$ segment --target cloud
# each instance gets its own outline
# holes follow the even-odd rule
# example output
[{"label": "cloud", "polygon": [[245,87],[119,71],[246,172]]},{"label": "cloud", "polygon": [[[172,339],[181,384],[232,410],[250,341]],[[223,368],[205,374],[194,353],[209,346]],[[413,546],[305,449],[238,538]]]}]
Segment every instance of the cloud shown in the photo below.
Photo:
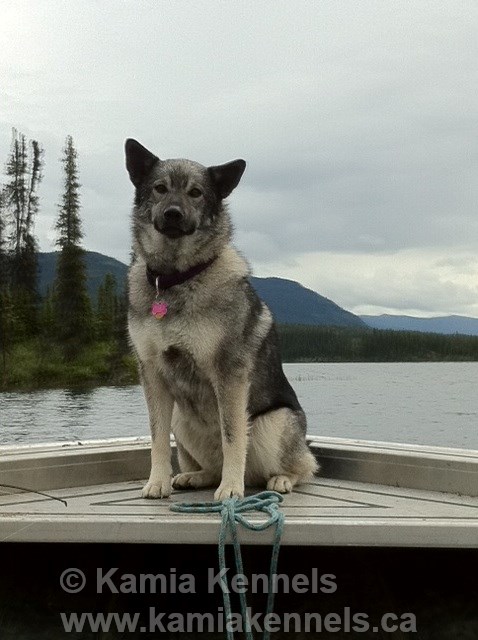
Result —
[{"label": "cloud", "polygon": [[[31,3],[26,0],[6,0],[2,5],[0,72],[2,76],[0,146],[6,159],[12,125],[43,142],[46,149],[45,179],[41,187],[42,211],[36,226],[42,250],[51,250],[55,205],[61,192],[61,169],[58,161],[66,134],[72,134],[78,149],[86,246],[128,261],[130,243],[128,218],[133,195],[124,167],[123,144],[125,137],[135,137],[162,157],[189,157],[208,165],[243,157],[249,162],[242,183],[230,199],[238,245],[258,270],[295,273],[295,278],[307,285],[317,264],[328,274],[327,281],[314,277],[314,288],[350,308],[362,307],[427,310],[475,309],[465,299],[475,293],[471,280],[449,275],[436,263],[440,255],[465,260],[472,275],[476,264],[467,257],[478,252],[478,160],[476,75],[478,8],[471,0],[442,3],[385,3],[372,0],[355,5],[324,0],[318,4],[308,0],[225,3],[219,1],[160,3],[76,2]],[[358,264],[366,277],[374,264],[373,280],[354,287],[347,276]],[[411,255],[416,267],[402,284],[399,273]]]},{"label": "cloud", "polygon": [[280,262],[257,264],[256,275],[263,276],[277,275],[295,280],[300,273],[305,285],[336,301],[340,305],[356,313],[396,313],[398,309],[403,313],[422,316],[447,314],[451,313],[478,317],[478,258],[473,254],[464,253],[459,255],[443,253],[437,250],[402,250],[397,252],[368,255],[360,253],[307,253],[295,256],[295,264],[284,265]]}]

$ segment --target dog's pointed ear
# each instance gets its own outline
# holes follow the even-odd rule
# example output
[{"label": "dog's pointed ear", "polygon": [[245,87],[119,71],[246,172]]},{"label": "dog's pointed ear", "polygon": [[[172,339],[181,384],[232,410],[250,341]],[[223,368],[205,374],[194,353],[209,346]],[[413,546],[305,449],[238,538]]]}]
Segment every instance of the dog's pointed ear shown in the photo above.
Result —
[{"label": "dog's pointed ear", "polygon": [[212,180],[221,199],[226,198],[238,185],[246,166],[246,162],[242,159],[238,159],[222,165],[209,167],[208,172]]},{"label": "dog's pointed ear", "polygon": [[154,166],[159,160],[159,158],[146,149],[146,148],[134,139],[127,139],[125,143],[126,165],[130,178],[133,184],[138,187]]}]

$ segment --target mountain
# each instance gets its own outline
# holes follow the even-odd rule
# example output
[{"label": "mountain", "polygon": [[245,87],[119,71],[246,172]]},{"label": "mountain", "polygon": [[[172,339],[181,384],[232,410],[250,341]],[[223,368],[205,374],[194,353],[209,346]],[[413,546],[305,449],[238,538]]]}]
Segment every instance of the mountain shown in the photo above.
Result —
[{"label": "mountain", "polygon": [[[124,286],[126,279],[128,268],[125,264],[115,259],[96,252],[86,251],[85,258],[88,276],[88,290],[89,294],[92,298],[96,298],[98,289],[107,272],[115,276],[117,282],[120,286]],[[48,253],[38,253],[39,282],[39,291],[41,295],[45,295],[47,288],[51,286],[55,278],[56,272],[56,262],[57,252],[52,252]]]},{"label": "mountain", "polygon": [[345,310],[330,300],[307,288],[294,281],[280,278],[262,278],[252,277],[251,282],[261,298],[266,302],[278,323],[302,324],[311,325],[324,325],[365,328],[365,323],[357,316]]},{"label": "mountain", "polygon": [[430,333],[451,334],[478,335],[478,318],[454,315],[428,318],[421,318],[415,317],[383,314],[378,316],[366,315],[359,316],[368,326],[378,329],[385,329],[426,332]]},{"label": "mountain", "polygon": [[[294,281],[278,278],[259,278],[253,277],[250,281],[260,296],[269,306],[277,322],[282,323],[314,325],[324,325],[365,328],[366,324],[357,316],[343,309],[330,300],[307,288]],[[88,289],[91,297],[95,298],[99,287],[106,273],[112,273],[120,286],[124,286],[128,268],[125,264],[115,259],[99,253],[87,251],[86,256],[86,263],[88,275]],[[39,253],[39,291],[43,296],[54,281],[56,264],[56,253]]]}]

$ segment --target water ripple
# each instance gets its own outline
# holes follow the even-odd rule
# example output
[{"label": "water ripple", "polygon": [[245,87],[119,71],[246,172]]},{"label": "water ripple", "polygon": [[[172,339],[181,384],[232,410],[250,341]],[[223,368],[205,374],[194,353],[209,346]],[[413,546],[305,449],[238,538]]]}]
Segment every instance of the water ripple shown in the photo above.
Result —
[{"label": "water ripple", "polygon": [[[309,432],[320,435],[478,449],[478,395],[476,391],[478,379],[478,363],[339,363],[285,365],[285,370],[299,397],[308,416]],[[5,444],[79,440],[149,435],[148,416],[141,388],[137,386],[103,387],[84,390],[45,390],[28,393],[0,393],[0,443]]]}]

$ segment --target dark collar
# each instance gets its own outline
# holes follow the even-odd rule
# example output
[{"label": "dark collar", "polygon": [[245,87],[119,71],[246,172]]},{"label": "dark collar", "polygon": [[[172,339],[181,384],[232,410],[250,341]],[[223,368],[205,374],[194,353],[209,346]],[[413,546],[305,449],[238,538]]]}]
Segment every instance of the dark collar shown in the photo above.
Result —
[{"label": "dark collar", "polygon": [[149,284],[159,290],[165,290],[169,288],[183,283],[199,274],[207,268],[214,262],[215,258],[213,258],[205,263],[201,263],[194,266],[183,272],[174,272],[170,274],[164,274],[154,271],[148,266],[146,266],[146,273]]}]

